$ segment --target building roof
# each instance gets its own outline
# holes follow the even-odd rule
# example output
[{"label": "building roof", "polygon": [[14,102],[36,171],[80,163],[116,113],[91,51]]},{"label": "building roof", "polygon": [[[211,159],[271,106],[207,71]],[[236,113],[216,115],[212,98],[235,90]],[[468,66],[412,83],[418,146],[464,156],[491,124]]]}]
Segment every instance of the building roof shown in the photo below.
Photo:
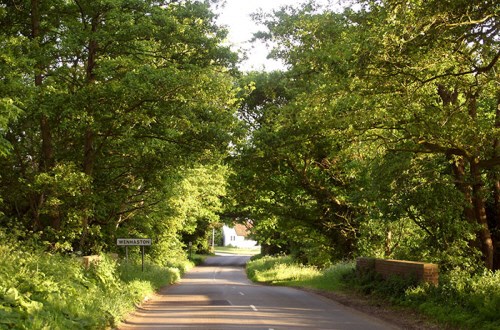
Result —
[{"label": "building roof", "polygon": [[234,227],[234,229],[236,233],[238,236],[247,237],[249,233],[248,229],[245,225],[241,224],[235,224]]}]

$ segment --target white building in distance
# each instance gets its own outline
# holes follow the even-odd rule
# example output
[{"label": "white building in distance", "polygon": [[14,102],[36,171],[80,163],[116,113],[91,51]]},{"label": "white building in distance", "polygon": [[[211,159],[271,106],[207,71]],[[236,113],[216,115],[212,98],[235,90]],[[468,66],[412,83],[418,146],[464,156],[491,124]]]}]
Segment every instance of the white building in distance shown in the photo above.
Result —
[{"label": "white building in distance", "polygon": [[249,231],[245,225],[241,224],[235,224],[233,228],[226,225],[223,226],[223,246],[230,246],[242,248],[249,248],[257,246],[257,242],[253,240],[248,239]]}]

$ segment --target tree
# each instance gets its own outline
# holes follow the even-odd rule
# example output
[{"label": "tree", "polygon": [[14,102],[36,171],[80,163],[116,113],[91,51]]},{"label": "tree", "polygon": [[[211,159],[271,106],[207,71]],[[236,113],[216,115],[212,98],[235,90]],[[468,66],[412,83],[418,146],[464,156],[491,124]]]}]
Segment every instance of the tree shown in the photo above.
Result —
[{"label": "tree", "polygon": [[[310,4],[298,9],[286,8],[270,16],[261,18],[271,32],[259,35],[279,45],[272,54],[284,60],[290,68],[285,77],[287,87],[293,91],[285,106],[275,107],[267,104],[256,110],[269,109],[266,115],[272,114],[275,123],[256,130],[249,145],[263,156],[275,175],[274,182],[301,185],[302,190],[286,190],[278,184],[271,189],[275,201],[276,190],[293,200],[308,195],[319,209],[333,210],[332,223],[352,225],[352,241],[363,236],[373,219],[386,219],[386,233],[380,243],[390,255],[391,219],[414,223],[405,239],[410,246],[416,233],[429,239],[419,241],[423,249],[436,255],[451,254],[459,250],[473,259],[476,246],[480,250],[487,268],[495,268],[495,244],[498,221],[498,101],[496,69],[498,65],[498,6],[482,1],[437,2],[361,1],[362,8],[359,12],[348,8],[342,13],[319,9]],[[289,213],[300,215],[304,200],[297,204],[289,203]],[[469,246],[450,242],[457,237],[469,241]],[[439,252],[432,246],[431,237],[440,239]],[[469,238],[470,229],[477,233],[478,240]],[[320,212],[311,216],[319,220],[324,213]],[[394,170],[385,171],[377,163]],[[348,215],[333,221],[339,214]]]},{"label": "tree", "polygon": [[348,174],[340,166],[343,161],[340,146],[341,140],[331,140],[320,119],[321,114],[315,113],[302,102],[300,91],[301,83],[294,84],[289,81],[295,72],[291,73],[250,74],[246,79],[254,82],[255,88],[245,100],[240,114],[247,122],[249,128],[249,139],[240,151],[237,167],[238,176],[232,180],[240,205],[247,213],[242,214],[241,219],[252,219],[259,240],[267,245],[280,247],[280,249],[290,250],[305,261],[320,265],[351,255],[355,250],[354,245],[357,229],[356,221],[353,216],[355,207],[349,202],[347,191],[350,181]]},{"label": "tree", "polygon": [[[488,200],[496,200],[496,178],[498,171],[498,97],[495,86],[499,82],[494,72],[500,56],[497,37],[498,31],[497,19],[499,7],[483,1],[461,2],[412,2],[405,4],[389,1],[384,1],[376,5],[371,3],[368,7],[371,18],[367,21],[373,34],[385,37],[371,40],[364,56],[372,55],[366,70],[372,78],[366,92],[377,86],[378,94],[382,93],[391,98],[379,97],[378,107],[385,107],[384,118],[378,118],[381,127],[391,132],[384,137],[388,148],[397,151],[408,151],[419,154],[434,154],[446,158],[450,165],[456,188],[463,196],[465,206],[463,212],[467,221],[478,225],[478,246],[482,252],[486,268],[495,268],[495,244],[491,233],[497,231],[498,217],[497,205],[492,204],[492,212],[488,215]],[[483,181],[486,176],[490,182]]]},{"label": "tree", "polygon": [[[226,32],[215,25],[209,2],[185,1],[178,3],[147,1],[77,1],[59,3],[37,2],[8,3],[3,9],[2,26],[9,26],[1,34],[7,40],[20,35],[24,44],[8,43],[7,51],[19,55],[8,74],[19,73],[17,82],[27,94],[11,85],[6,87],[14,104],[24,110],[24,116],[12,127],[8,139],[14,147],[13,155],[1,163],[3,169],[14,169],[9,176],[2,177],[2,194],[5,200],[5,213],[8,218],[22,220],[28,229],[41,230],[49,241],[57,242],[66,236],[71,249],[97,250],[114,241],[117,229],[135,221],[147,221],[147,215],[168,198],[171,187],[177,184],[177,171],[202,163],[218,163],[227,150],[234,122],[235,99],[231,71],[236,56],[221,44]],[[39,32],[33,33],[33,26],[39,26]],[[26,76],[36,77],[31,82]],[[79,212],[68,212],[68,207]]]},{"label": "tree", "polygon": [[210,248],[209,241],[211,241],[213,229],[217,229],[221,227],[220,214],[222,211],[222,198],[226,196],[226,180],[228,169],[226,166],[218,165],[212,165],[208,166],[200,166],[186,170],[182,181],[180,182],[174,197],[171,202],[175,207],[177,213],[176,217],[182,225],[181,230],[183,237],[183,242],[187,244],[191,242],[197,251],[201,253],[206,253],[210,252]]}]

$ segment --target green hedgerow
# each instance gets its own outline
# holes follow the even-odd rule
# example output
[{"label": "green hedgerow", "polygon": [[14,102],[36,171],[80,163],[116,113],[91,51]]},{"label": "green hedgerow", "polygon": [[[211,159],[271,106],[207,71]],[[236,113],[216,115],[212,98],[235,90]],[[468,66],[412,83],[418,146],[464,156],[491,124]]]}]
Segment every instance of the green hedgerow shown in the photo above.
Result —
[{"label": "green hedgerow", "polygon": [[102,329],[113,327],[145,297],[164,285],[177,281],[187,265],[183,265],[183,269],[172,267],[163,267],[147,262],[143,273],[140,263],[132,261],[128,263],[120,263],[102,254],[100,263],[85,268],[78,257],[52,254],[41,251],[27,251],[10,240],[8,244],[0,244],[0,329]]}]

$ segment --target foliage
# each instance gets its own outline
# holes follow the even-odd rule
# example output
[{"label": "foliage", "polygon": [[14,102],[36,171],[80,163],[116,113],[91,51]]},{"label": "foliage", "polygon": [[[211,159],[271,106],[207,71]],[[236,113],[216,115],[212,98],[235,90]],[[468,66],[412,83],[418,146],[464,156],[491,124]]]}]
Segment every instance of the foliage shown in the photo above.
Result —
[{"label": "foliage", "polygon": [[261,247],[244,248],[227,246],[216,246],[215,248],[215,252],[218,253],[223,253],[239,255],[250,255],[254,256],[255,255],[259,255],[261,251]]},{"label": "foliage", "polygon": [[385,281],[374,274],[365,274],[361,276],[351,276],[344,279],[346,286],[363,293],[373,295],[397,305],[410,307],[419,311],[444,325],[468,329],[496,329],[500,324],[500,319],[497,312],[499,307],[500,297],[499,287],[500,281],[499,273],[487,271],[473,275],[462,270],[455,269],[440,277],[440,282],[438,286],[427,284],[418,284],[412,279],[404,279],[394,276]]},{"label": "foliage", "polygon": [[278,285],[286,285],[311,288],[316,289],[330,291],[334,291],[346,288],[346,277],[352,277],[354,269],[354,263],[350,262],[342,262],[323,269],[319,269],[313,266],[307,266],[299,264],[290,256],[264,256],[259,258],[253,258],[247,265],[247,273],[250,279],[256,282],[261,282],[270,283]]},{"label": "foliage", "polygon": [[[233,78],[236,55],[223,45],[227,32],[216,24],[210,1],[152,1],[134,0],[84,1],[35,0],[26,2],[4,2],[0,7],[0,179],[0,227],[11,230],[12,248],[1,245],[3,269],[0,274],[1,320],[6,327],[33,328],[102,328],[111,326],[147,293],[167,283],[173,283],[191,264],[185,252],[187,240],[194,239],[206,248],[205,238],[210,229],[218,225],[222,198],[225,194],[227,168],[223,165],[236,125],[235,111],[238,100]],[[75,255],[109,252],[124,254],[124,249],[116,246],[116,237],[149,237],[154,242],[146,251],[146,273],[138,272],[138,247],[130,247],[129,264],[119,264],[107,259],[89,270],[83,270]],[[35,251],[20,250],[19,242]]]},{"label": "foliage", "polygon": [[15,106],[13,100],[9,98],[1,98],[0,101],[0,158],[5,156],[12,150],[12,145],[5,138],[6,133],[8,129],[8,124],[17,118],[21,114],[21,110]]},{"label": "foliage", "polygon": [[249,73],[241,82],[251,88],[240,109],[240,116],[246,125],[248,138],[240,144],[234,167],[236,175],[230,179],[233,197],[242,218],[255,219],[255,237],[264,245],[274,246],[273,251],[292,252],[303,262],[321,265],[363,254],[418,260],[438,261],[445,270],[460,266],[475,272],[479,254],[486,269],[499,268],[498,231],[500,220],[499,147],[498,76],[498,5],[488,5],[483,2],[357,1],[358,9],[347,8],[342,12],[316,6],[314,2],[298,7],[287,7],[269,15],[257,15],[257,19],[269,29],[256,36],[277,45],[270,55],[286,62],[287,72]]},{"label": "foliage", "polygon": [[319,272],[315,267],[300,265],[294,262],[292,258],[288,256],[275,257],[269,256],[264,256],[264,257],[250,261],[247,265],[247,273],[249,278],[254,281],[277,284],[284,283],[290,283],[307,279],[318,276]]},{"label": "foliage", "polygon": [[193,255],[189,256],[189,261],[193,263],[193,264],[197,266],[202,265],[207,257],[207,255],[191,254]]},{"label": "foliage", "polygon": [[[357,0],[342,11],[310,3],[254,17],[268,29],[255,36],[277,45],[270,55],[287,63],[286,72],[250,72],[235,79],[236,56],[223,42],[228,32],[217,26],[209,1],[164,1],[122,0],[90,1],[5,1],[0,10],[0,227],[10,229],[15,241],[54,253],[124,252],[115,245],[117,237],[150,237],[154,243],[145,257],[153,269],[169,268],[174,280],[187,264],[186,244],[192,241],[197,251],[207,252],[210,232],[224,221],[252,221],[252,234],[267,254],[289,253],[291,257],[259,259],[250,274],[268,281],[319,283],[326,273],[319,270],[331,267],[335,284],[350,269],[331,265],[362,255],[437,262],[445,273],[445,281],[437,288],[413,287],[399,281],[359,283],[368,291],[390,294],[395,301],[421,303],[422,309],[434,310],[434,302],[447,295],[465,302],[455,309],[459,315],[477,314],[478,319],[496,323],[491,311],[498,310],[495,273],[479,274],[485,269],[500,269],[500,170],[499,18],[500,5],[490,1]],[[98,300],[104,291],[120,296],[116,284],[132,286],[137,293],[152,286],[135,280],[135,272],[109,260],[86,272],[74,260],[58,254],[26,253],[1,245],[4,269],[1,273],[2,315],[7,323],[43,328],[51,317],[65,328],[113,324],[122,306]],[[91,321],[81,312],[98,307],[108,312]],[[62,267],[70,270],[67,284],[55,282]],[[82,287],[96,296],[85,303],[79,295]],[[32,319],[64,308],[49,318]],[[50,261],[65,266],[50,270]],[[481,299],[488,300],[483,309],[478,306]],[[76,302],[67,307],[68,296]]]},{"label": "foliage", "polygon": [[345,261],[347,262],[341,262],[334,264],[326,269],[322,270],[321,275],[308,281],[303,282],[304,286],[322,290],[331,291],[345,289],[346,285],[346,278],[351,277],[356,264],[352,262]]},{"label": "foliage", "polygon": [[[140,263],[118,263],[105,255],[98,264],[85,269],[78,258],[45,253],[41,251],[33,251],[15,243],[0,244],[0,328],[11,329],[75,329],[104,328],[113,326],[142,300],[161,286],[178,280],[182,269],[173,267],[161,267],[148,262],[143,273]],[[9,240],[2,234],[2,241]]]},{"label": "foliage", "polygon": [[[448,198],[457,195],[448,203],[450,207],[437,216],[444,215],[448,222],[459,217],[454,212],[461,212],[461,221],[477,225],[473,230],[477,238],[468,238],[471,228],[464,224],[457,227],[446,225],[442,228],[451,233],[461,231],[465,240],[476,240],[475,244],[481,251],[486,268],[494,268],[495,258],[494,234],[498,221],[498,204],[487,206],[489,199],[495,199],[499,192],[495,185],[498,157],[497,143],[498,99],[492,88],[496,79],[493,73],[498,60],[498,43],[489,33],[498,33],[493,17],[498,10],[498,6],[484,6],[483,2],[461,2],[456,4],[431,2],[411,2],[403,5],[394,1],[383,1],[377,4],[364,2],[366,10],[352,16],[354,21],[366,24],[362,32],[368,39],[366,50],[362,46],[357,54],[359,59],[364,58],[364,70],[356,90],[368,98],[360,99],[360,106],[370,110],[375,119],[375,124],[365,120],[362,127],[368,130],[366,137],[376,140],[389,151],[395,153],[410,153],[434,167],[420,165],[425,172],[418,169],[412,173],[416,182],[431,186],[432,182],[448,182],[455,186],[455,192],[449,193],[452,187],[447,189]],[[426,200],[413,195],[411,202],[405,201],[406,208],[414,213],[414,202],[422,210],[429,208],[431,202],[441,206],[434,196],[444,196],[435,190]],[[418,224],[425,223],[425,212],[416,209],[417,218],[412,220]],[[357,114],[366,118],[366,111],[361,110]],[[368,38],[375,35],[383,35],[383,38]],[[473,10],[476,20],[468,16]],[[489,206],[496,210],[488,213]],[[430,229],[431,236],[437,235]]]},{"label": "foliage", "polygon": [[183,242],[192,242],[195,251],[201,253],[209,253],[212,236],[212,228],[219,232],[220,224],[220,220],[219,215],[222,211],[222,204],[221,197],[226,196],[226,178],[228,171],[227,166],[217,165],[212,166],[201,166],[191,169],[186,170],[184,178],[179,184],[175,192],[175,196],[170,203],[177,211],[177,221],[182,224]]},{"label": "foliage", "polygon": [[500,307],[500,274],[498,271],[494,273],[487,271],[481,274],[472,275],[456,270],[440,278],[440,285],[437,287],[418,287],[407,291],[403,300],[404,304],[417,307],[423,312],[439,320],[453,325],[457,325],[472,329],[494,329],[500,327],[500,320],[498,314],[498,310]]},{"label": "foliage", "polygon": [[356,293],[369,294],[371,299],[379,299],[380,303],[413,308],[437,321],[443,326],[449,326],[467,329],[496,329],[500,324],[498,312],[500,300],[500,273],[487,271],[473,275],[464,271],[455,269],[440,277],[440,282],[438,286],[416,283],[415,279],[394,276],[385,280],[373,273],[356,274],[354,262],[342,262],[321,270],[310,266],[302,266],[298,264],[289,256],[281,256],[273,257],[267,256],[253,259],[247,264],[247,273],[253,281],[339,292],[349,294]]},{"label": "foliage", "polygon": [[235,174],[230,180],[231,186],[241,217],[253,219],[255,236],[261,244],[274,246],[276,251],[293,252],[305,261],[320,265],[328,264],[331,258],[340,258],[353,252],[356,229],[356,219],[352,217],[356,206],[349,202],[348,189],[351,182],[350,175],[342,170],[343,159],[341,147],[323,130],[321,121],[311,120],[311,115],[318,119],[319,114],[302,113],[303,105],[294,102],[296,86],[288,81],[293,77],[287,73],[252,74],[245,78],[254,82],[255,89],[245,100],[240,112],[249,128],[250,139],[240,146],[238,157],[235,161]]},{"label": "foliage", "polygon": [[[0,33],[1,54],[0,61],[9,65],[1,65],[0,154],[5,154],[4,138],[10,143],[12,152],[0,159],[2,212],[1,227],[20,222],[27,230],[39,233],[53,250],[80,251],[87,253],[113,249],[116,237],[147,236],[158,242],[155,257],[159,258],[171,244],[177,250],[183,249],[178,236],[184,225],[189,232],[195,229],[199,217],[209,216],[212,223],[217,206],[209,199],[194,211],[191,203],[188,225],[180,220],[189,201],[189,197],[176,194],[193,193],[197,189],[221,194],[220,174],[211,181],[208,174],[186,190],[175,188],[184,184],[189,173],[218,168],[227,152],[235,122],[234,114],[237,100],[232,75],[235,56],[222,42],[227,32],[217,26],[209,2],[183,1],[178,3],[150,1],[38,1],[18,3],[6,2],[0,9],[0,23],[4,28]],[[175,199],[187,205],[174,208],[166,203]],[[15,109],[22,109],[16,121],[10,120]]]}]

